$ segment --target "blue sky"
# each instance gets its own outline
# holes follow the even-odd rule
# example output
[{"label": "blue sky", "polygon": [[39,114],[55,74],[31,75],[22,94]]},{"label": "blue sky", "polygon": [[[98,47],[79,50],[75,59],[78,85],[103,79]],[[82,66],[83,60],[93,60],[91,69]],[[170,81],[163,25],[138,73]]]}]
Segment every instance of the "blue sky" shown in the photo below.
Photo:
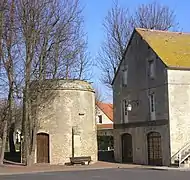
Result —
[{"label": "blue sky", "polygon": [[[108,10],[112,7],[114,1],[110,0],[82,0],[82,5],[86,7],[84,8],[85,28],[86,33],[87,31],[88,37],[88,50],[91,54],[91,58],[95,59],[100,48],[101,44],[104,39],[104,31],[102,25],[103,20],[106,15]],[[188,0],[157,0],[162,4],[167,5],[173,9],[174,10],[181,29],[186,32],[190,32],[190,1]],[[107,90],[104,86],[99,80],[101,72],[98,68],[94,67],[93,71],[94,73],[94,77],[92,80],[95,84],[96,87],[101,90],[101,92],[105,98],[105,101],[112,101],[111,95],[109,94]],[[142,3],[153,2],[152,0],[118,0],[120,6],[128,7],[131,11],[135,8],[140,4]]]}]

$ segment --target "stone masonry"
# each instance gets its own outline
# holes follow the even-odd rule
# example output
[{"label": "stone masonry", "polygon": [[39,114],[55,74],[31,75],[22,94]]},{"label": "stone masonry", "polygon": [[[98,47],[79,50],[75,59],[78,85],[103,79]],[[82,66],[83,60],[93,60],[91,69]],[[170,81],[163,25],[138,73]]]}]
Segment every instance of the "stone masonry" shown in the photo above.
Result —
[{"label": "stone masonry", "polygon": [[[85,81],[75,80],[58,80],[55,84],[55,82],[47,79],[47,84],[52,86],[49,89],[47,85],[47,87],[44,91],[45,100],[38,108],[40,109],[39,113],[36,117],[39,123],[38,127],[38,133],[45,133],[49,134],[49,154],[50,164],[64,164],[70,161],[69,159],[72,155],[73,148],[74,148],[74,156],[91,156],[93,162],[97,162],[97,138],[95,116],[95,96],[94,91],[91,85]],[[36,153],[35,161],[37,161],[37,146],[35,155]],[[72,139],[74,140],[74,145],[73,147]]]}]

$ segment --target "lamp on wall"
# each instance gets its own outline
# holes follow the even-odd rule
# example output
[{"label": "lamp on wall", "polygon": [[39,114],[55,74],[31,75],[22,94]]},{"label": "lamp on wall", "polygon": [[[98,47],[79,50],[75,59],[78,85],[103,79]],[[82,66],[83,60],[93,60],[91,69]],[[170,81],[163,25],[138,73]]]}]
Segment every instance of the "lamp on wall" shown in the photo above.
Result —
[{"label": "lamp on wall", "polygon": [[127,107],[127,111],[132,111],[132,108],[135,106],[139,106],[139,100],[131,100],[133,101],[129,100]]},{"label": "lamp on wall", "polygon": [[128,104],[127,109],[127,111],[131,111],[132,109],[132,105],[130,104]]}]

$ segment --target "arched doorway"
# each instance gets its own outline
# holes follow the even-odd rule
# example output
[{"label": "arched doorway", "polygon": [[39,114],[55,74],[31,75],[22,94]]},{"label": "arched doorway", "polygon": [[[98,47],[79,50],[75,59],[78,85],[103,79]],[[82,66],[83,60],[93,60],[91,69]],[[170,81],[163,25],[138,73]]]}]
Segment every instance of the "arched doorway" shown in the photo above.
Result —
[{"label": "arched doorway", "polygon": [[122,162],[125,163],[132,163],[133,161],[133,155],[132,140],[132,136],[130,134],[126,133],[127,134],[123,134],[121,140],[122,138]]},{"label": "arched doorway", "polygon": [[49,163],[49,135],[45,133],[38,133],[37,136],[37,163]]},{"label": "arched doorway", "polygon": [[151,165],[162,165],[162,154],[161,141],[161,137],[160,133],[156,132],[151,132],[147,134],[148,151],[148,164]]}]

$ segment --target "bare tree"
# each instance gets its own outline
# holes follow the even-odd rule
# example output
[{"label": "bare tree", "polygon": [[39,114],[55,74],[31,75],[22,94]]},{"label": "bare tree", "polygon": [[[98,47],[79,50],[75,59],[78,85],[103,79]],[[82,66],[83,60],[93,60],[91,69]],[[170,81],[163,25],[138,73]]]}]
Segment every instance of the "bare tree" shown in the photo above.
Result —
[{"label": "bare tree", "polygon": [[[89,66],[89,61],[86,55],[86,48],[85,35],[83,32],[83,22],[82,11],[80,7],[79,0],[43,0],[39,1],[35,0],[34,1],[28,0],[16,0],[17,25],[18,33],[20,39],[19,47],[22,47],[23,52],[20,53],[20,64],[23,64],[24,69],[22,69],[20,75],[23,79],[20,90],[23,90],[23,117],[22,122],[23,148],[22,162],[28,165],[32,165],[34,158],[34,148],[38,126],[37,118],[32,118],[33,114],[33,102],[33,96],[31,91],[35,92],[35,106],[39,106],[42,102],[44,98],[43,90],[47,86],[43,84],[48,81],[45,79],[56,79],[60,78],[69,79],[67,78],[83,79],[85,72]],[[33,84],[37,81],[35,90]],[[37,108],[36,115],[38,115],[39,108]]]},{"label": "bare tree", "polygon": [[175,12],[167,6],[161,5],[158,3],[154,2],[147,4],[141,4],[132,14],[128,9],[123,7],[119,7],[118,3],[119,2],[115,1],[114,6],[108,12],[107,16],[106,16],[103,24],[106,34],[106,38],[102,45],[101,50],[98,57],[100,66],[102,70],[102,81],[107,87],[111,88],[111,83],[113,79],[115,70],[116,70],[122,58],[127,45],[129,39],[132,32],[135,27],[162,30],[170,30],[177,27],[178,23],[176,23]]},{"label": "bare tree", "polygon": [[[0,152],[0,164],[3,164],[4,156],[5,147],[7,134],[7,122],[6,118],[2,118],[1,121],[1,127],[2,127],[4,128],[1,128],[2,134],[2,142]],[[4,14],[6,1],[1,1],[0,6],[0,59],[2,63],[3,52],[2,49],[3,30],[4,18]],[[4,105],[1,104],[1,113],[4,114],[5,114],[4,111]]]},{"label": "bare tree", "polygon": [[5,9],[1,11],[1,21],[0,42],[0,53],[1,61],[3,66],[0,68],[4,68],[5,75],[3,79],[0,79],[6,81],[7,78],[8,92],[6,99],[9,101],[7,101],[6,114],[4,114],[4,119],[3,128],[4,126],[3,135],[3,143],[1,153],[1,163],[3,163],[5,146],[7,139],[7,131],[9,131],[9,133],[10,151],[13,152],[15,151],[13,139],[13,123],[13,112],[12,112],[14,101],[13,95],[14,93],[14,72],[13,61],[14,35],[14,0],[7,0],[2,2],[1,4],[1,8]]},{"label": "bare tree", "polygon": [[97,104],[99,102],[103,102],[105,100],[100,89],[101,88],[96,87],[95,90],[95,103]]},{"label": "bare tree", "polygon": [[114,2],[114,7],[109,10],[103,24],[103,26],[105,30],[106,36],[105,40],[102,45],[101,50],[99,54],[99,65],[102,70],[102,82],[109,87],[111,87],[111,83],[114,75],[114,72],[118,66],[121,60],[125,50],[127,42],[128,42],[130,34],[132,30],[131,17],[128,9],[123,8],[118,6],[118,2]]},{"label": "bare tree", "polygon": [[[14,129],[14,127],[9,128],[9,124],[13,123],[13,116],[18,117],[18,113],[13,111],[14,98],[20,101],[22,100],[22,135],[23,137],[22,162],[28,165],[32,164],[34,159],[34,148],[38,127],[38,123],[35,118],[32,118],[33,114],[38,115],[38,109],[33,113],[33,106],[39,107],[44,99],[44,82],[48,79],[52,79],[54,80],[59,78],[66,79],[85,79],[89,78],[89,72],[91,64],[87,50],[85,35],[83,31],[83,22],[82,11],[79,0],[9,0],[4,0],[0,2],[0,69],[0,83],[1,87],[5,85],[8,91],[5,111],[0,111],[6,115],[2,124],[3,130],[3,148],[6,142],[7,133],[9,129]],[[1,163],[3,163],[4,153],[1,153]],[[33,82],[37,82],[37,86],[33,87]],[[33,96],[35,93],[35,103],[33,103]],[[31,91],[35,91],[32,95]],[[51,95],[45,95],[48,97]]]},{"label": "bare tree", "polygon": [[56,9],[56,15],[58,20],[54,29],[54,33],[50,35],[52,36],[50,46],[48,53],[48,57],[46,60],[46,76],[53,79],[57,78],[70,79],[83,79],[86,72],[91,64],[89,59],[87,55],[85,35],[83,31],[83,18],[81,15],[82,11],[80,7],[80,0],[64,0]]},{"label": "bare tree", "polygon": [[11,1],[7,1],[7,5],[8,11],[6,14],[6,18],[5,19],[6,21],[4,29],[5,30],[4,35],[3,37],[5,42],[4,45],[5,48],[3,49],[6,54],[4,58],[2,58],[5,70],[7,75],[8,81],[8,88],[9,86],[8,95],[8,113],[9,137],[9,142],[10,152],[15,152],[15,148],[13,138],[14,127],[13,116],[14,96],[13,98],[14,92],[14,51],[15,43],[14,22],[15,24],[14,18],[15,11],[14,13],[14,0],[9,0]]},{"label": "bare tree", "polygon": [[171,30],[172,28],[176,28],[178,27],[178,23],[176,21],[176,16],[173,10],[168,7],[169,6],[159,4],[159,3],[155,1],[149,4],[141,4],[136,10],[133,16],[132,17],[133,26],[135,27],[139,27],[143,28],[161,30]]},{"label": "bare tree", "polygon": [[97,85],[95,88],[94,86],[95,92],[95,115],[97,116],[99,111],[98,108],[99,110],[98,105],[98,104],[104,101],[105,100],[100,89],[99,87],[98,89]]}]

